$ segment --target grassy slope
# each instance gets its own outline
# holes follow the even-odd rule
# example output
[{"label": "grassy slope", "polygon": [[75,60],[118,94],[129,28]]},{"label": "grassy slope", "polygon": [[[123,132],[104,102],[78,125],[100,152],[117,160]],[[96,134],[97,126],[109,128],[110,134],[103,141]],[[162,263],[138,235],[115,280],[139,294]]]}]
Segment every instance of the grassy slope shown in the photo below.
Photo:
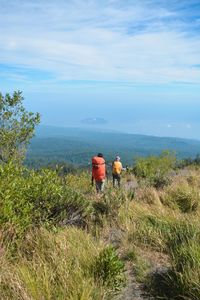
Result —
[{"label": "grassy slope", "polygon": [[[135,191],[131,189],[113,190],[109,182],[102,198],[97,197],[94,190],[88,188],[89,180],[85,177],[80,180],[76,176],[70,175],[66,178],[66,185],[78,193],[83,195],[93,209],[84,210],[86,225],[85,229],[67,225],[52,229],[37,228],[29,230],[24,240],[15,242],[13,246],[9,243],[13,233],[11,223],[8,231],[2,230],[2,234],[0,254],[1,264],[1,273],[0,294],[2,299],[110,299],[114,296],[112,288],[103,281],[101,276],[96,278],[97,269],[93,268],[100,251],[111,243],[119,246],[118,251],[122,261],[128,264],[134,275],[133,280],[144,281],[149,291],[155,297],[162,297],[162,299],[200,299],[200,288],[199,284],[200,272],[199,231],[200,225],[199,219],[200,211],[199,202],[200,174],[196,172],[186,176],[175,176],[171,185],[160,190],[144,185],[138,187]],[[147,273],[153,261],[156,265],[156,259],[160,255],[166,258],[166,269],[161,278],[162,285],[158,284],[155,274]],[[107,273],[111,272],[114,265],[111,258],[107,264]],[[15,256],[9,250],[11,246],[15,248]],[[79,208],[79,218],[81,213]],[[124,181],[128,180],[124,177]]]}]

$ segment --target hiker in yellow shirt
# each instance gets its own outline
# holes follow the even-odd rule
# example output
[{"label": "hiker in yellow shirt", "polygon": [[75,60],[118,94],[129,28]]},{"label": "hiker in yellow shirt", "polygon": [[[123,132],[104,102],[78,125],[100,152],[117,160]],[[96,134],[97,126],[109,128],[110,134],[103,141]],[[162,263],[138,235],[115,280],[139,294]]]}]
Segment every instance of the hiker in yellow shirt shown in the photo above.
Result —
[{"label": "hiker in yellow shirt", "polygon": [[116,182],[118,182],[118,187],[120,187],[121,181],[121,171],[124,170],[126,170],[122,167],[122,163],[120,162],[120,158],[118,155],[112,165],[112,169],[113,183],[113,187],[117,186],[116,185]]}]

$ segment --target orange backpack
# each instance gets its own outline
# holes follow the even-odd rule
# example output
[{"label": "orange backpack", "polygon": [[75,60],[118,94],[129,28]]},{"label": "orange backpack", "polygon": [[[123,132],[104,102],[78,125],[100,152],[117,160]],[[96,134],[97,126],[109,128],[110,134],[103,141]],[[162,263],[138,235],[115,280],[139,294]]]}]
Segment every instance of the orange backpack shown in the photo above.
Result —
[{"label": "orange backpack", "polygon": [[92,174],[93,178],[97,181],[100,181],[104,179],[105,177],[105,160],[101,157],[93,157],[92,160]]},{"label": "orange backpack", "polygon": [[112,169],[112,173],[115,175],[119,175],[121,172],[122,167],[121,163],[122,162],[114,161]]}]

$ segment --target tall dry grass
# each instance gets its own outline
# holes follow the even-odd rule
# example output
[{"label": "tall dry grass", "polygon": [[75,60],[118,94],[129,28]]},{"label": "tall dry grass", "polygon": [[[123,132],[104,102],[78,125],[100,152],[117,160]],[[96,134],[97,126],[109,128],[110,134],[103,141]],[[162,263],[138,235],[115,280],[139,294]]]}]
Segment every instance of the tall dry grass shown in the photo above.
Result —
[{"label": "tall dry grass", "polygon": [[28,234],[23,244],[20,244],[17,253],[17,258],[13,261],[9,261],[6,251],[1,259],[1,275],[0,294],[2,299],[54,299],[101,299],[105,297],[106,291],[101,284],[96,283],[94,277],[94,271],[93,267],[99,251],[102,247],[84,231],[74,228],[67,228],[56,233],[48,231],[42,228]]}]

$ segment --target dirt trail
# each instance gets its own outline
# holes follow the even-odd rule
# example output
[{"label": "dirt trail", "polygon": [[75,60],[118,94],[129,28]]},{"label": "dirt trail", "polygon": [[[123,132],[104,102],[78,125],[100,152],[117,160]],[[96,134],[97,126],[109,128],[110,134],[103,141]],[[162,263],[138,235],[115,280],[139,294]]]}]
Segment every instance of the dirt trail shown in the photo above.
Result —
[{"label": "dirt trail", "polygon": [[[126,271],[127,277],[127,286],[123,289],[121,294],[114,297],[114,300],[153,300],[157,299],[156,297],[151,295],[148,293],[144,283],[138,282],[136,277],[134,273],[134,267],[131,263],[127,263],[126,265],[127,273]],[[148,271],[147,272],[147,276],[151,278],[156,286],[160,286],[161,287],[163,285],[162,280],[162,275],[166,273],[168,271],[169,267],[169,263],[167,260],[167,258],[159,253],[155,252],[155,253],[144,254],[149,261],[150,263],[150,267]]]},{"label": "dirt trail", "polygon": [[[163,284],[163,278],[162,276],[168,272],[170,265],[169,260],[167,256],[161,253],[153,251],[154,252],[140,249],[137,249],[137,254],[139,257],[148,261],[149,268],[146,272],[147,276],[153,283],[156,288],[165,290],[166,287]],[[115,300],[151,300],[160,299],[153,296],[148,293],[144,283],[138,281],[134,269],[134,263],[130,262],[127,262],[126,265],[127,284],[125,288],[123,288],[121,293],[113,298]],[[123,250],[120,246],[122,240],[124,236],[124,234],[121,230],[112,228],[109,232],[106,238],[115,246],[119,246],[118,252],[123,256]]]},{"label": "dirt trail", "polygon": [[123,289],[121,294],[114,297],[114,300],[148,300],[146,299],[150,300],[155,299],[149,295],[145,291],[145,289],[144,284],[137,282],[137,281],[133,273],[132,268],[131,266],[127,264],[126,266],[127,270],[126,274],[127,276],[127,286],[124,288]]},{"label": "dirt trail", "polygon": [[[126,263],[127,287],[123,288],[121,293],[113,298],[115,300],[151,300],[160,299],[155,296],[151,295],[148,293],[144,283],[138,281],[134,272],[134,264],[130,262]],[[148,261],[150,266],[147,272],[147,276],[153,280],[156,286],[162,287],[163,283],[163,274],[165,274],[169,271],[170,264],[166,255],[156,252],[148,252],[144,250],[139,249],[138,255],[144,258]],[[111,229],[109,233],[109,239],[112,244],[116,246],[117,244],[119,247],[119,251],[121,251],[120,246],[120,242],[123,237],[123,233],[119,230]],[[138,186],[137,180],[130,180],[132,181],[122,182],[123,186],[127,191],[136,189]],[[165,289],[164,285],[162,289]]]}]

